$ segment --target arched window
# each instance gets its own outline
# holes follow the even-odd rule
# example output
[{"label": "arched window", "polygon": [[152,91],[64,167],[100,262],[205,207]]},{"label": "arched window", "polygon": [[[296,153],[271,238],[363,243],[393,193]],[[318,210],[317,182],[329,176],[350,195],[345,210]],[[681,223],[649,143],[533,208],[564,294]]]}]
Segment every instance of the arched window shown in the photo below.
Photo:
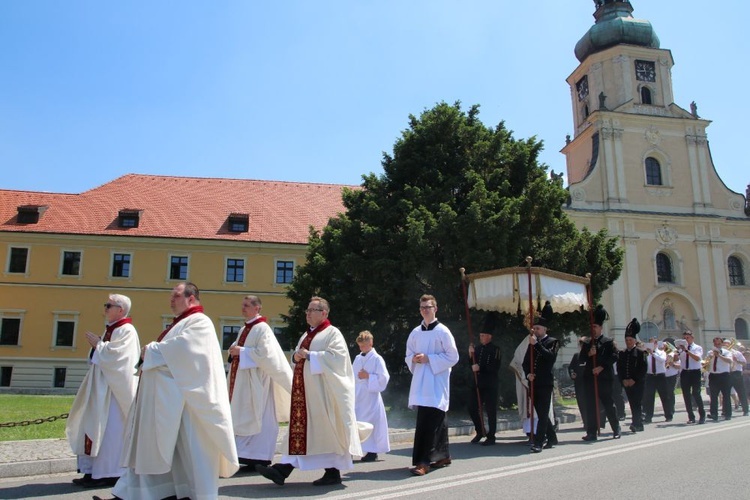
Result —
[{"label": "arched window", "polygon": [[748,325],[746,321],[742,318],[737,318],[735,321],[735,338],[739,340],[739,339],[746,340],[750,339],[750,336],[748,332]]},{"label": "arched window", "polygon": [[663,184],[662,179],[661,167],[660,163],[656,159],[652,157],[648,157],[645,161],[646,181],[648,185],[655,185],[659,186]]},{"label": "arched window", "polygon": [[648,321],[641,324],[641,330],[638,336],[641,340],[647,340],[653,337],[658,338],[659,334],[659,329],[657,325],[650,321]]},{"label": "arched window", "polygon": [[658,253],[656,257],[657,277],[659,283],[673,283],[674,281],[673,269],[671,260],[667,254],[663,253]]},{"label": "arched window", "polygon": [[742,261],[738,258],[734,256],[730,256],[728,259],[728,272],[729,276],[730,286],[745,286],[745,282],[744,271]]},{"label": "arched window", "polygon": [[644,86],[643,86],[640,91],[642,104],[652,104],[652,95],[651,91],[648,87]]}]

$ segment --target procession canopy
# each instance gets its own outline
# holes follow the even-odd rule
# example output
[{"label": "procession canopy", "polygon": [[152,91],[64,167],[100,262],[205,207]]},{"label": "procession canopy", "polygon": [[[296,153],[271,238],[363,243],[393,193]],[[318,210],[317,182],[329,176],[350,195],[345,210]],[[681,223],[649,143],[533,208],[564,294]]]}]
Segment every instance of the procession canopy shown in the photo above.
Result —
[{"label": "procession canopy", "polygon": [[531,274],[531,294],[536,305],[549,301],[555,313],[574,312],[589,306],[587,289],[590,279],[539,267],[511,267],[465,275],[468,285],[468,303],[470,307],[481,310],[515,313],[519,310],[524,311],[529,310],[528,282]]}]

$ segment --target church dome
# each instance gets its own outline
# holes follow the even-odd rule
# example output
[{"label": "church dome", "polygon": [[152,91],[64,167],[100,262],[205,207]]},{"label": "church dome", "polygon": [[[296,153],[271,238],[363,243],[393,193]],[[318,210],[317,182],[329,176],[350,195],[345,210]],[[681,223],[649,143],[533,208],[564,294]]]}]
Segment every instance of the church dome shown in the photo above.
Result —
[{"label": "church dome", "polygon": [[659,48],[659,40],[649,20],[636,19],[632,17],[633,7],[629,1],[615,0],[594,0],[598,8],[594,14],[596,22],[578,42],[575,48],[575,54],[579,62],[583,62],[590,55],[616,45],[621,44],[638,45],[653,48]]}]

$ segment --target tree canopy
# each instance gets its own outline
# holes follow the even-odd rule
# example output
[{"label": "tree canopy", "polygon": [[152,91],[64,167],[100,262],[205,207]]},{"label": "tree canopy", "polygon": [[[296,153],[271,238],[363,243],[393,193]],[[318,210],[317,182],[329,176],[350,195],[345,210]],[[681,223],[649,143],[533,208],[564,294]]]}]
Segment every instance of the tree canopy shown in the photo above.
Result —
[{"label": "tree canopy", "polygon": [[293,332],[305,330],[304,310],[311,296],[320,294],[331,303],[331,318],[351,342],[362,329],[372,330],[380,353],[386,357],[392,370],[401,368],[406,338],[419,319],[418,298],[426,292],[437,297],[441,322],[457,321],[465,314],[458,269],[464,267],[469,273],[524,264],[525,256],[532,256],[534,265],[582,276],[591,272],[595,298],[620,276],[623,255],[615,240],[603,232],[579,231],[563,209],[568,196],[559,177],[547,175],[547,167],[537,161],[543,144],[534,137],[523,140],[515,139],[503,122],[492,128],[479,121],[479,105],[463,110],[460,102],[450,105],[443,102],[409,119],[409,124],[394,144],[392,154],[382,154],[383,175],[365,175],[360,189],[345,190],[343,197],[345,212],[331,219],[322,232],[311,231],[306,262],[298,268],[288,294],[293,303],[288,319]]}]

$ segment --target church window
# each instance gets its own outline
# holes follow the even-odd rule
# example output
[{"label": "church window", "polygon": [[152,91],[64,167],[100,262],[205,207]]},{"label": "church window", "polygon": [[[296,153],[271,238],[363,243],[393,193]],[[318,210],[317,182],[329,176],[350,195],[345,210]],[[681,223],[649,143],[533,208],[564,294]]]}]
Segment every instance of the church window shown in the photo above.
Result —
[{"label": "church window", "polygon": [[746,340],[750,339],[747,322],[742,318],[737,318],[735,321],[735,338],[739,339]]},{"label": "church window", "polygon": [[659,283],[674,283],[674,276],[673,271],[672,262],[670,258],[667,254],[663,253],[658,253],[656,257],[657,277]]},{"label": "church window", "polygon": [[661,167],[660,163],[656,159],[652,157],[648,157],[645,161],[645,165],[646,181],[647,185],[654,185],[659,186],[663,185]]},{"label": "church window", "polygon": [[651,91],[648,87],[644,86],[643,86],[640,91],[641,97],[641,103],[644,104],[648,104],[648,105],[652,104],[652,95]]},{"label": "church window", "polygon": [[738,258],[734,256],[730,256],[728,260],[728,272],[729,276],[730,286],[745,286],[745,282],[744,271],[742,261]]}]

